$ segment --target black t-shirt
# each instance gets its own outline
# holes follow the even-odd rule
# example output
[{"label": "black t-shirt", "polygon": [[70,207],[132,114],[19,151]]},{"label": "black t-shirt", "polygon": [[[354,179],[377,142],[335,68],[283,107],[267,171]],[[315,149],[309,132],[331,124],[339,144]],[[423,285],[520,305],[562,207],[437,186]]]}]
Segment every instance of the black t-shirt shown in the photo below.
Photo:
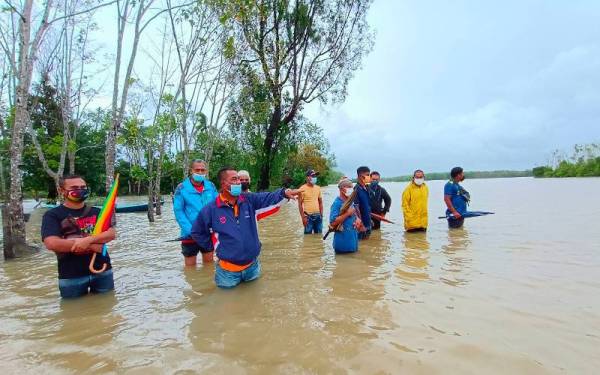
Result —
[{"label": "black t-shirt", "polygon": [[[79,209],[71,209],[61,205],[46,212],[43,217],[41,231],[42,240],[50,236],[57,236],[61,238],[65,238],[64,227],[60,225],[64,220],[70,216],[74,219],[70,222],[77,224],[75,229],[79,232],[74,234],[74,237],[86,237],[92,233],[100,209],[95,207],[91,207],[86,214],[86,207]],[[60,279],[65,279],[76,278],[90,275],[89,266],[92,254],[56,253],[58,264],[58,275]],[[108,265],[107,269],[111,269],[110,256],[103,257],[102,254],[97,254],[95,262],[95,268],[99,270],[104,262]],[[114,214],[112,221],[110,226],[114,226]]]}]

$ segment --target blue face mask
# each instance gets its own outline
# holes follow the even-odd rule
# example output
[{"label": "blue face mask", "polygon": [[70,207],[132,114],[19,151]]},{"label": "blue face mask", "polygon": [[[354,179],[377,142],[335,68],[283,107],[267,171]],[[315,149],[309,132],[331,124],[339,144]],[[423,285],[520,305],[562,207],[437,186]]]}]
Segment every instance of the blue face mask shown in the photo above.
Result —
[{"label": "blue face mask", "polygon": [[377,187],[379,182],[378,180],[372,180],[370,184],[372,188],[373,187]]},{"label": "blue face mask", "polygon": [[311,177],[311,183],[313,184],[317,184],[317,177]]},{"label": "blue face mask", "polygon": [[205,174],[201,174],[193,173],[192,175],[192,179],[196,182],[201,182],[205,181],[206,177],[206,175]]},{"label": "blue face mask", "polygon": [[229,191],[231,195],[235,197],[239,196],[242,192],[242,185],[240,184],[231,184],[230,187]]}]

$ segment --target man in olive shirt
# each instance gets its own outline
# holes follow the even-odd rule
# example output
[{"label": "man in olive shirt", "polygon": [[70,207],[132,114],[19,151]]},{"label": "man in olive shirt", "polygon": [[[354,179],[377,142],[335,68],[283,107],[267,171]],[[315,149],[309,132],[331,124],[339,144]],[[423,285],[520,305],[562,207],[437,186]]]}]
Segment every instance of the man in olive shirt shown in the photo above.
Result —
[{"label": "man in olive shirt", "polygon": [[298,205],[304,228],[304,234],[318,233],[322,233],[322,223],[323,207],[322,196],[320,188],[317,184],[317,177],[319,173],[311,169],[306,172],[306,183],[299,188]]}]

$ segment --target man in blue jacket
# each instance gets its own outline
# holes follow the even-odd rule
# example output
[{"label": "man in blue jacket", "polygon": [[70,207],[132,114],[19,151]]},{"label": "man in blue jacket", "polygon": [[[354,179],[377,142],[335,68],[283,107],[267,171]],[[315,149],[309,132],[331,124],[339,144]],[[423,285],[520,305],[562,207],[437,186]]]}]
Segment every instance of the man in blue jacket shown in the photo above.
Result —
[{"label": "man in blue jacket", "polygon": [[203,263],[212,262],[213,258],[213,252],[207,249],[201,249],[191,237],[190,233],[194,222],[202,209],[209,203],[214,201],[218,194],[215,186],[208,178],[208,169],[205,161],[197,159],[190,164],[190,177],[186,179],[178,185],[175,191],[173,207],[176,220],[181,228],[180,235],[182,252],[186,266],[195,266],[197,261],[197,254],[202,251],[202,257]]},{"label": "man in blue jacket", "polygon": [[218,173],[220,188],[218,197],[203,208],[193,225],[191,235],[195,242],[203,249],[216,252],[218,260],[215,265],[215,282],[218,287],[225,288],[232,288],[243,282],[255,280],[260,276],[260,263],[258,259],[261,248],[257,228],[257,220],[279,209],[285,200],[295,198],[298,194],[298,190],[280,189],[273,192],[255,193],[242,193],[242,189],[237,171],[230,167],[223,167]]}]

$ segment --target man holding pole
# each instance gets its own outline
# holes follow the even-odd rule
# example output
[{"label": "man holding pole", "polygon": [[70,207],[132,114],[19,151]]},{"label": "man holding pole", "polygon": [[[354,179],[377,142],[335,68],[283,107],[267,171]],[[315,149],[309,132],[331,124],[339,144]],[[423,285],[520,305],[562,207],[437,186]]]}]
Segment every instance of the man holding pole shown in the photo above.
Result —
[{"label": "man holding pole", "polygon": [[330,214],[330,228],[337,229],[334,234],[333,247],[336,253],[351,253],[358,251],[358,230],[362,225],[361,219],[357,217],[357,211],[353,199],[353,194],[354,190],[352,186],[352,181],[346,178],[341,180],[338,184],[339,194],[334,201],[331,207]]}]

